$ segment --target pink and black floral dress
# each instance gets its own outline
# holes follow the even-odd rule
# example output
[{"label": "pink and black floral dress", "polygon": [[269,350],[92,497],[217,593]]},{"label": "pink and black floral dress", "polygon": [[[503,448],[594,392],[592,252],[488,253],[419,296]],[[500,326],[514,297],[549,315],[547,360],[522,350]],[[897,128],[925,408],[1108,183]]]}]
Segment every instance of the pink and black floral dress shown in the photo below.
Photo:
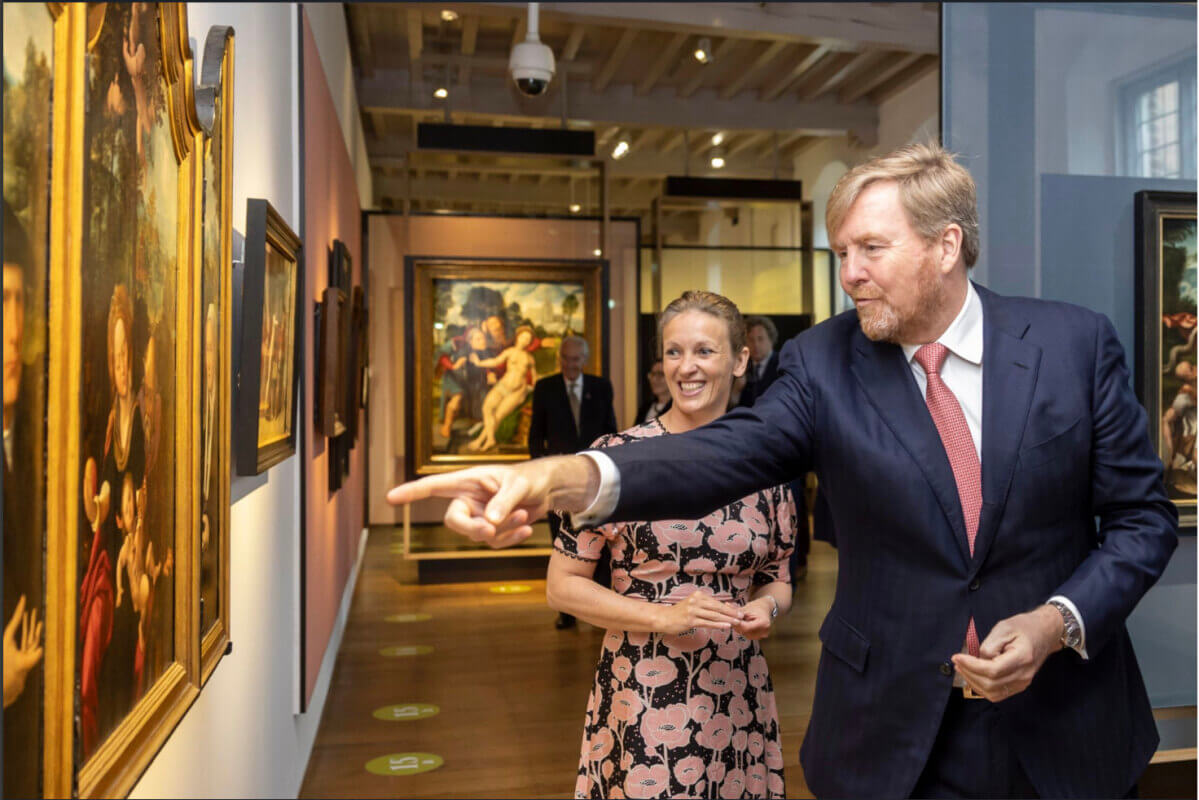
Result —
[{"label": "pink and black floral dress", "polygon": [[[767,664],[758,644],[733,631],[698,628],[681,636],[608,630],[605,636],[588,702],[575,798],[699,798],[784,797],[783,760],[774,694]],[[794,542],[796,505],[788,486],[781,486],[746,497],[695,521],[615,523],[592,529],[573,530],[564,525],[554,547],[567,556],[587,561],[611,558],[613,590],[622,595],[657,603],[676,603],[697,590],[743,605],[754,586],[790,580],[788,561]],[[618,434],[602,437],[595,446],[601,448],[668,433],[657,419]]]}]

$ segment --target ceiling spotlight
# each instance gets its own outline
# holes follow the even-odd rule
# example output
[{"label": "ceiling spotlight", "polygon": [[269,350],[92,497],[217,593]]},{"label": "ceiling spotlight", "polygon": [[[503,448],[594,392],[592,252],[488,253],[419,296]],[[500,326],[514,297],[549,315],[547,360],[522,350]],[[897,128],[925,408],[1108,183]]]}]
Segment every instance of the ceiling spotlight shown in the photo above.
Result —
[{"label": "ceiling spotlight", "polygon": [[569,205],[569,209],[570,213],[575,214],[579,213],[581,210],[581,205],[577,203],[573,203]]},{"label": "ceiling spotlight", "polygon": [[719,132],[712,136],[712,146],[719,146],[724,141],[724,137],[723,133]]},{"label": "ceiling spotlight", "polygon": [[433,94],[435,98],[440,99],[446,99],[448,96],[448,89],[443,86],[436,88]]},{"label": "ceiling spotlight", "polygon": [[706,64],[710,62],[711,58],[711,44],[709,39],[705,37],[698,41],[694,54],[695,59],[702,64]]},{"label": "ceiling spotlight", "polygon": [[457,12],[451,9],[443,9],[440,13],[440,17],[443,22],[453,22],[458,20],[459,16]]},{"label": "ceiling spotlight", "polygon": [[714,150],[710,157],[710,164],[713,169],[722,169],[725,165],[725,160],[723,152],[719,150]]},{"label": "ceiling spotlight", "polygon": [[593,251],[594,256],[598,257],[602,256],[602,250],[599,248],[595,248]]},{"label": "ceiling spotlight", "polygon": [[612,158],[618,160],[624,157],[628,152],[630,148],[630,145],[627,139],[621,139],[615,146],[612,152]]}]

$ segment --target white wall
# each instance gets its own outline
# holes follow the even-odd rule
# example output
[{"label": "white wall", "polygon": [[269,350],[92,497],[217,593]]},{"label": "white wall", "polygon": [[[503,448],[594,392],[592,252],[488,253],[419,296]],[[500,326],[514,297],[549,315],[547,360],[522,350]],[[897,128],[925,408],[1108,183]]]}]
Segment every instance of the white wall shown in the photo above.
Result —
[{"label": "white wall", "polygon": [[[292,715],[298,696],[298,632],[299,457],[292,457],[256,478],[233,478],[230,553],[230,622],[233,652],[221,660],[193,705],[131,793],[131,797],[294,797],[299,790],[325,699],[336,643],[331,648],[308,713]],[[293,4],[189,4],[189,34],[201,49],[210,25],[225,24],[235,28],[233,187],[233,228],[244,233],[246,200],[251,197],[268,199],[294,229],[299,231],[299,154],[297,5]]]},{"label": "white wall", "polygon": [[356,177],[360,205],[364,210],[373,207],[372,178],[356,91],[345,12],[344,3],[308,3],[303,6],[309,18],[317,47],[337,112]]}]

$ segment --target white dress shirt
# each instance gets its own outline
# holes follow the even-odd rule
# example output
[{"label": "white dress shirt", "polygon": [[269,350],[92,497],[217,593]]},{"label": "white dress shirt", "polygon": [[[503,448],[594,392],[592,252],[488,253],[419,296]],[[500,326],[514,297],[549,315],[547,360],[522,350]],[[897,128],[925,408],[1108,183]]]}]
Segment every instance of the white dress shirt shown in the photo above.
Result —
[{"label": "white dress shirt", "polygon": [[[940,371],[942,379],[958,401],[965,417],[980,464],[982,460],[981,424],[983,409],[983,351],[984,343],[983,310],[980,299],[972,283],[967,282],[968,291],[962,308],[946,330],[936,341],[944,345],[949,353]],[[601,452],[588,450],[581,454],[591,457],[599,469],[601,479],[598,493],[592,504],[580,515],[572,515],[576,524],[587,526],[595,525],[608,517],[615,508],[619,497],[619,471],[609,457]],[[923,397],[927,388],[927,378],[923,369],[913,358],[921,344],[901,344],[902,350]],[[1073,613],[1079,624],[1082,636],[1077,651],[1084,659],[1088,658],[1085,647],[1086,639],[1085,624],[1076,606],[1067,597],[1056,595],[1048,599],[1060,601]]]}]

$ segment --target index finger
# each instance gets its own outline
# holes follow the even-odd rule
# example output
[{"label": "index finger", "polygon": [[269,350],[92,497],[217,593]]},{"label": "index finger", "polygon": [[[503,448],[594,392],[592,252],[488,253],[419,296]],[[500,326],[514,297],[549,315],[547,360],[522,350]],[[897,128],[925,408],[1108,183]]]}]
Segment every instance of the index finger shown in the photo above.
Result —
[{"label": "index finger", "polygon": [[991,660],[973,656],[963,653],[955,654],[952,659],[959,667],[977,675],[993,680],[998,680],[1019,667],[1018,660],[1020,656],[1015,648],[1006,650]]},{"label": "index finger", "polygon": [[447,473],[427,477],[401,484],[389,490],[386,497],[388,502],[394,505],[401,505],[434,497],[452,498],[469,491],[473,482],[471,478],[460,473]]}]

